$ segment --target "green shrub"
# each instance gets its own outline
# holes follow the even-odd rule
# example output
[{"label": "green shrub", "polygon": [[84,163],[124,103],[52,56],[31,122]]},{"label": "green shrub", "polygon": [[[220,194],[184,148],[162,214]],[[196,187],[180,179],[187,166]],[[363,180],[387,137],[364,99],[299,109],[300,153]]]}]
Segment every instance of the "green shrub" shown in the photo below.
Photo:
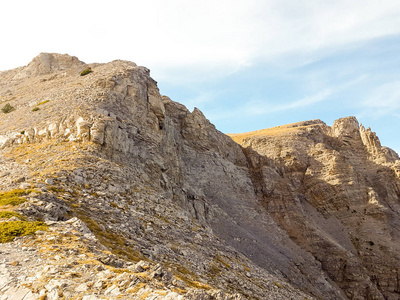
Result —
[{"label": "green shrub", "polygon": [[93,72],[91,69],[91,67],[89,67],[87,68],[80,73],[80,76],[84,76]]},{"label": "green shrub", "polygon": [[1,110],[4,112],[2,113],[8,113],[16,109],[8,103],[6,104],[5,104]]},{"label": "green shrub", "polygon": [[43,101],[38,103],[37,106],[50,102],[50,100],[45,100]]},{"label": "green shrub", "polygon": [[22,218],[22,215],[16,212],[10,211],[0,211],[0,219],[7,219],[13,217]]},{"label": "green shrub", "polygon": [[37,111],[41,108],[38,107],[36,107],[32,109],[33,112]]},{"label": "green shrub", "polygon": [[31,190],[25,190],[17,189],[12,191],[4,192],[0,193],[0,205],[4,206],[6,205],[10,205],[15,206],[23,203],[27,200],[26,199],[21,197],[21,196],[26,195],[32,192]]},{"label": "green shrub", "polygon": [[13,241],[15,237],[23,236],[28,235],[34,234],[37,230],[47,230],[48,226],[44,223],[39,221],[32,222],[24,221],[12,221],[10,222],[4,222],[0,223],[0,243],[4,243]]}]

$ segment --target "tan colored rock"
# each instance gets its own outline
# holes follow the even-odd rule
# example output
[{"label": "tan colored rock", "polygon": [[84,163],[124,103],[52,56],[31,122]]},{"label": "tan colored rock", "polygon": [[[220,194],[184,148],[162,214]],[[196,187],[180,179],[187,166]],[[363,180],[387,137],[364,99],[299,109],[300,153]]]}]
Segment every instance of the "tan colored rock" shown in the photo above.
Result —
[{"label": "tan colored rock", "polygon": [[77,132],[77,136],[81,138],[82,138],[83,141],[87,141],[90,140],[90,129],[92,124],[88,121],[83,118],[84,117],[79,117],[77,121],[76,122]]},{"label": "tan colored rock", "polygon": [[83,62],[79,61],[77,57],[66,55],[68,54],[46,53],[42,53],[35,57],[29,65],[25,68],[24,73],[28,76],[36,76],[43,75],[60,71],[65,71],[70,69],[74,67],[82,68],[85,64]]},{"label": "tan colored rock", "polygon": [[101,120],[97,121],[96,120],[90,129],[90,132],[91,140],[95,143],[102,145],[104,143],[105,131],[105,121]]},{"label": "tan colored rock", "polygon": [[332,127],[333,136],[345,138],[353,138],[357,139],[358,138],[360,134],[359,129],[359,125],[358,120],[354,117],[345,117],[347,118],[342,118],[335,121]]},{"label": "tan colored rock", "polygon": [[[245,145],[250,146],[260,154],[272,157],[286,166],[282,172],[290,178],[300,201],[292,195],[282,196],[282,192],[276,193],[276,188],[267,188],[267,179],[260,183],[260,191],[267,209],[278,223],[288,232],[296,243],[309,250],[321,263],[328,276],[344,290],[348,298],[358,298],[362,299],[370,297],[380,299],[397,297],[398,289],[388,282],[396,280],[393,271],[394,264],[398,268],[397,255],[400,245],[392,242],[391,233],[397,232],[395,221],[389,219],[395,215],[396,221],[400,216],[398,199],[399,183],[392,171],[397,154],[385,155],[378,139],[372,131],[361,126],[353,116],[336,120],[331,128],[324,125],[311,125],[293,130],[291,126],[281,126],[280,131],[273,129],[233,136]],[[304,174],[296,165],[306,167]],[[391,249],[386,247],[390,244]]]}]

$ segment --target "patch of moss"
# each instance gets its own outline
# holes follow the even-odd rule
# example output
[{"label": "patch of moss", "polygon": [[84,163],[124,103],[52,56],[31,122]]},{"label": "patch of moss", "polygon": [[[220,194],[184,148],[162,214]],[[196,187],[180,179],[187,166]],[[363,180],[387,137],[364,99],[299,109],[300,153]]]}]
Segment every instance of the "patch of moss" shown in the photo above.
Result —
[{"label": "patch of moss", "polygon": [[44,104],[49,102],[51,100],[45,100],[43,101],[38,103],[37,106]]},{"label": "patch of moss", "polygon": [[107,266],[105,266],[113,272],[118,274],[127,273],[132,273],[132,271],[128,270],[130,269],[118,268]]},{"label": "patch of moss", "polygon": [[16,212],[10,211],[0,211],[0,219],[7,219],[12,217],[16,217],[21,219],[22,217],[22,215]]},{"label": "patch of moss", "polygon": [[1,109],[3,113],[7,113],[11,112],[15,110],[15,108],[8,103],[4,105],[2,109]]},{"label": "patch of moss", "polygon": [[209,276],[210,274],[211,278],[214,278],[220,276],[220,274],[222,270],[219,266],[213,263],[211,265],[210,263],[209,270]]},{"label": "patch of moss", "polygon": [[44,223],[39,221],[32,222],[24,221],[13,221],[9,222],[4,222],[0,223],[0,243],[4,243],[13,241],[15,237],[30,235],[34,233],[39,230],[47,230],[48,226]]},{"label": "patch of moss", "polygon": [[117,203],[113,202],[110,202],[110,206],[114,207],[112,208],[116,208],[120,209],[120,208]]},{"label": "patch of moss", "polygon": [[146,284],[144,283],[140,283],[142,282],[135,284],[133,287],[128,290],[128,292],[133,293],[131,294],[135,294],[140,290],[146,287]]},{"label": "patch of moss", "polygon": [[279,283],[275,281],[273,283],[276,287],[281,288],[285,288],[285,286],[280,284],[281,283]]},{"label": "patch of moss", "polygon": [[32,192],[32,190],[28,190],[16,189],[14,190],[0,193],[0,205],[3,206],[9,205],[16,206],[25,202],[26,202],[26,199],[21,197],[22,196],[27,195]]},{"label": "patch of moss", "polygon": [[174,276],[180,280],[184,282],[190,287],[200,289],[209,289],[211,288],[208,284],[198,281],[198,277],[195,273],[183,266],[179,264],[172,264],[166,263],[165,266],[173,268],[171,269],[175,269]]},{"label": "patch of moss", "polygon": [[216,258],[215,256],[214,260],[222,264],[226,269],[230,269],[232,267],[218,254],[216,254]]},{"label": "patch of moss", "polygon": [[80,73],[80,76],[84,76],[93,72],[89,66],[88,68],[87,68]]},{"label": "patch of moss", "polygon": [[62,187],[58,187],[53,185],[53,186],[48,187],[48,190],[56,193],[64,193],[66,192],[64,188]]},{"label": "patch of moss", "polygon": [[247,264],[241,263],[245,270],[245,271],[250,272],[250,268],[246,265]]},{"label": "patch of moss", "polygon": [[171,291],[175,292],[179,294],[183,294],[187,293],[187,290],[177,287],[175,287],[171,289],[173,290]]}]

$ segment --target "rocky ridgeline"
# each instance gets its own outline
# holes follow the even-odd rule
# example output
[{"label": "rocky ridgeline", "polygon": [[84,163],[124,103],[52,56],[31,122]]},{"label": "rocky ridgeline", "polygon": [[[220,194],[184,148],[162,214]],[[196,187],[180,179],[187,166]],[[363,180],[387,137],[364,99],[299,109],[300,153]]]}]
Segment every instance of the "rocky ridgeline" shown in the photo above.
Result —
[{"label": "rocky ridgeline", "polygon": [[[375,134],[359,125],[355,118],[339,119],[331,128],[318,119],[231,137],[243,147],[216,129],[197,108],[192,113],[182,105],[160,94],[155,81],[149,75],[149,70],[126,61],[116,61],[106,64],[85,64],[73,56],[54,54],[40,54],[28,66],[0,73],[0,105],[10,104],[14,109],[0,116],[0,187],[4,190],[22,189],[32,191],[23,196],[26,202],[0,208],[21,213],[20,217],[6,218],[2,222],[15,222],[15,218],[46,221],[50,229],[0,245],[3,259],[0,263],[0,299],[200,299],[398,299],[400,291],[399,276],[399,158],[394,151],[381,146]],[[90,67],[92,72],[82,77],[81,72]]]},{"label": "rocky ridgeline", "polygon": [[[399,270],[399,233],[398,226],[400,209],[399,156],[393,150],[381,146],[378,138],[369,128],[365,129],[353,116],[336,120],[331,128],[319,120],[297,123],[245,134],[232,135],[232,138],[244,146],[247,153],[252,159],[251,169],[258,188],[258,194],[266,209],[298,245],[310,251],[317,260],[321,262],[322,268],[339,287],[346,292],[347,297],[351,299],[398,299],[400,290],[398,278]],[[282,168],[282,173],[290,180],[291,196],[284,196],[276,181],[271,182],[267,172],[270,160],[260,160],[258,155],[271,159]]]}]

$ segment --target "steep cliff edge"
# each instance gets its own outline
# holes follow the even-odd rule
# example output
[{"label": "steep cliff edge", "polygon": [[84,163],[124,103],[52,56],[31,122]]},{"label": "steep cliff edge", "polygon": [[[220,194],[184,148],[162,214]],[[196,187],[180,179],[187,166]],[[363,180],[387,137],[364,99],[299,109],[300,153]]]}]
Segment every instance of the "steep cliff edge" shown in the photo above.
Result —
[{"label": "steep cliff edge", "polygon": [[[382,147],[374,134],[351,118],[339,120],[331,128],[318,120],[233,137],[242,147],[216,129],[197,108],[192,113],[182,105],[160,95],[156,82],[149,76],[149,70],[126,61],[88,65],[69,55],[40,54],[28,66],[0,73],[0,105],[14,108],[0,116],[0,186],[3,191],[22,189],[25,202],[14,207],[1,205],[0,209],[17,211],[30,221],[40,219],[47,222],[49,229],[0,246],[5,262],[1,265],[0,288],[6,299],[34,299],[41,296],[53,299],[80,297],[87,299],[117,298],[122,299],[289,299],[319,298],[324,299],[398,298],[398,267],[399,178],[398,157],[394,152]],[[40,265],[30,265],[29,255],[42,260]],[[89,66],[93,72],[83,76],[79,74]],[[13,224],[16,220],[8,217],[3,223]],[[22,298],[11,298],[17,293],[23,294]]]},{"label": "steep cliff edge", "polygon": [[399,156],[392,150],[381,146],[378,138],[370,129],[366,129],[353,117],[336,120],[331,128],[319,120],[297,123],[249,133],[231,135],[232,138],[245,147],[245,153],[250,157],[254,156],[253,151],[281,165],[283,176],[290,178],[293,197],[283,197],[281,193],[265,174],[265,163],[260,162],[252,166],[254,177],[258,177],[258,194],[262,199],[265,208],[296,243],[314,255],[328,276],[337,283],[350,299],[398,299],[400,291],[399,278],[399,237],[400,203]]}]

